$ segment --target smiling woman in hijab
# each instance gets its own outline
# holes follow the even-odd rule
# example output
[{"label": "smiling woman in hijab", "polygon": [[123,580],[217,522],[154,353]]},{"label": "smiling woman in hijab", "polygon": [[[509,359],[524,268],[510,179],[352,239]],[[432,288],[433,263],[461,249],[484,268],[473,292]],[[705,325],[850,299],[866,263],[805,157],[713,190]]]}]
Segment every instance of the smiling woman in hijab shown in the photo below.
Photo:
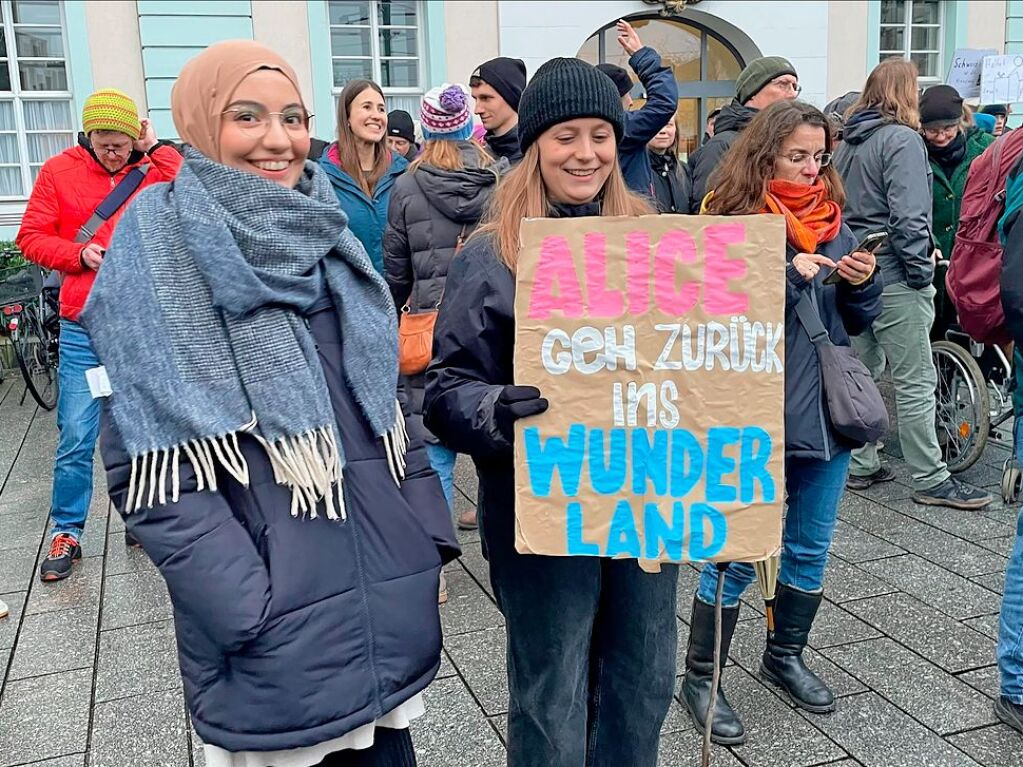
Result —
[{"label": "smiling woman in hijab", "polygon": [[436,599],[440,567],[458,553],[441,488],[420,445],[410,445],[395,398],[397,370],[395,317],[388,290],[350,230],[324,173],[307,158],[309,119],[291,66],[256,42],[231,41],[211,46],[185,65],[171,95],[175,126],[188,147],[178,179],[141,194],[122,219],[83,317],[114,391],[106,402],[102,443],[112,500],[165,579],[172,602],[186,700],[210,767],[405,767],[416,764],[407,724],[424,710],[420,694],[438,671],[441,639]]}]

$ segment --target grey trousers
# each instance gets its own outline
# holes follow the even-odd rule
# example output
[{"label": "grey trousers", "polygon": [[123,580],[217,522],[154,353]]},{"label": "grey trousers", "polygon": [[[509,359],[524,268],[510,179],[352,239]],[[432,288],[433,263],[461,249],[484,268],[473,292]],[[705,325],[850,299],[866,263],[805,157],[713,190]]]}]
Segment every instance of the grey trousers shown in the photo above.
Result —
[{"label": "grey trousers", "polygon": [[[927,490],[945,481],[951,475],[942,459],[935,428],[935,403],[936,373],[931,356],[929,335],[935,314],[934,304],[935,288],[913,289],[902,283],[885,286],[883,293],[883,310],[870,329],[851,340],[855,349],[876,380],[880,380],[887,362],[891,368],[894,384],[899,437],[904,457],[911,469],[915,490]],[[853,452],[850,474],[857,476],[866,476],[878,470],[881,465],[877,444],[870,444]]]}]

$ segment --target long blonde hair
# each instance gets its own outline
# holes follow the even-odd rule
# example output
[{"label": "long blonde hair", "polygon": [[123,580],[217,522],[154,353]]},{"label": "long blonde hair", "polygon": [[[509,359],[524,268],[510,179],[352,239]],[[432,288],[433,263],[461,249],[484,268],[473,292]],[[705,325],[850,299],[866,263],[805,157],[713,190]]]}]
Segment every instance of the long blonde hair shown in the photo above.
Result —
[{"label": "long blonde hair", "polygon": [[[540,151],[537,143],[533,143],[526,151],[518,165],[505,176],[493,195],[482,224],[472,236],[491,235],[494,240],[498,257],[514,274],[521,244],[519,236],[521,221],[526,218],[549,217],[550,203],[540,169]],[[641,197],[631,192],[626,185],[616,157],[612,164],[611,172],[601,191],[600,216],[635,216],[653,213],[654,209]]]},{"label": "long blonde hair", "polygon": [[901,59],[887,59],[877,65],[871,72],[858,99],[846,113],[846,117],[863,110],[873,109],[897,122],[919,131],[921,127],[919,108],[918,71],[915,63]]},{"label": "long blonde hair", "polygon": [[422,165],[427,165],[446,170],[463,170],[465,166],[461,150],[465,145],[470,145],[478,157],[478,168],[487,168],[495,164],[495,160],[476,141],[454,141],[443,139],[432,139],[426,141],[420,155],[410,164],[408,172],[413,173]]}]

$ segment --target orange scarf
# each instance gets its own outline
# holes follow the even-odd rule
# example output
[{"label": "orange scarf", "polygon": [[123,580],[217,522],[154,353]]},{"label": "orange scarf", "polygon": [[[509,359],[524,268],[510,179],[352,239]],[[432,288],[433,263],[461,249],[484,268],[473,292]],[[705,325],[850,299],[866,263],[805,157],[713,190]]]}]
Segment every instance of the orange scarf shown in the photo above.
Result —
[{"label": "orange scarf", "polygon": [[841,209],[829,196],[822,180],[818,179],[813,185],[809,185],[780,180],[768,181],[768,190],[765,196],[765,206],[761,212],[779,214],[785,217],[788,242],[800,252],[815,253],[819,244],[833,240],[838,235],[841,224]]}]

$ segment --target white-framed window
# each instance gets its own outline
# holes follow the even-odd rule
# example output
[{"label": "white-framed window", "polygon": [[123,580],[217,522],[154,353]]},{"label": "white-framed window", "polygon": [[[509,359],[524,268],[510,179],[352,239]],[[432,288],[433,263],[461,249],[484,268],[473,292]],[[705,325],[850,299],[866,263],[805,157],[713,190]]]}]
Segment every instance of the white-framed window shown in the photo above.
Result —
[{"label": "white-framed window", "polygon": [[0,199],[17,199],[27,197],[42,164],[52,156],[74,144],[75,128],[72,112],[63,3],[58,0],[0,0],[0,174]]},{"label": "white-framed window", "polygon": [[330,29],[333,85],[335,96],[352,79],[369,79],[379,84],[387,97],[388,107],[404,109],[417,116],[426,77],[424,55],[424,8],[421,0],[327,0]]},{"label": "white-framed window", "polygon": [[881,0],[881,7],[879,56],[881,60],[889,58],[902,58],[916,63],[921,84],[941,82],[944,78],[942,49],[943,38],[944,4],[938,0]]}]

